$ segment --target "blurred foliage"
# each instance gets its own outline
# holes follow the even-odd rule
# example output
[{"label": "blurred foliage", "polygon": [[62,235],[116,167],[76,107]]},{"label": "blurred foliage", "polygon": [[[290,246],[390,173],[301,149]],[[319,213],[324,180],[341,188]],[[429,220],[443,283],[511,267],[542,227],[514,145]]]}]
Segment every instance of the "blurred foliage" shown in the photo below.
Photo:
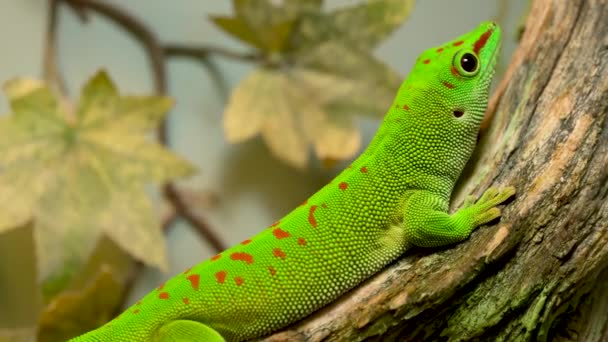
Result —
[{"label": "blurred foliage", "polygon": [[6,83],[5,89],[13,114],[0,118],[0,203],[0,232],[15,228],[33,220],[39,278],[52,293],[61,290],[87,259],[101,236],[105,234],[139,260],[162,269],[166,268],[165,245],[159,222],[143,187],[148,182],[162,183],[172,178],[191,174],[194,170],[190,163],[176,156],[149,139],[146,134],[157,126],[173,103],[169,98],[155,96],[120,96],[105,72],[99,72],[83,88],[79,104],[74,111],[59,100],[46,84],[34,80],[16,79]]},{"label": "blurred foliage", "polygon": [[224,115],[224,129],[228,142],[236,143],[260,134],[275,156],[298,168],[304,168],[308,162],[309,146],[313,146],[316,156],[322,160],[341,160],[353,157],[360,148],[361,138],[353,117],[356,114],[369,114],[379,117],[385,112],[402,80],[391,68],[373,56],[372,50],[400,25],[413,8],[414,0],[372,0],[350,7],[340,8],[327,13],[322,11],[322,1],[309,1],[287,0],[279,2],[268,0],[233,0],[235,17],[212,17],[213,22],[225,31],[260,51],[265,62],[244,79],[233,92]]}]

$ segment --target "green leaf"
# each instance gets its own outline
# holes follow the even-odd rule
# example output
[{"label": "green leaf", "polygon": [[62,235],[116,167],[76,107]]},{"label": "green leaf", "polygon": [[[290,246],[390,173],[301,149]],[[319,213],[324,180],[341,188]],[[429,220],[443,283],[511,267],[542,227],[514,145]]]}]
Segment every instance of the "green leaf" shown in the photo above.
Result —
[{"label": "green leaf", "polygon": [[261,50],[265,50],[266,48],[265,44],[257,34],[249,27],[248,23],[244,21],[240,18],[234,18],[218,16],[210,16],[210,20],[220,28],[226,32],[246,43]]},{"label": "green leaf", "polygon": [[40,315],[38,334],[38,341],[43,342],[63,341],[93,329],[108,321],[116,308],[117,303],[121,300],[123,282],[116,278],[112,269],[103,265],[98,273],[85,288],[76,290],[66,291],[56,296]]},{"label": "green leaf", "polygon": [[298,63],[307,68],[333,74],[352,85],[345,96],[336,96],[328,104],[330,108],[339,108],[341,113],[349,111],[354,114],[369,114],[378,117],[384,114],[392,102],[393,98],[401,83],[401,77],[389,66],[372,56],[369,52],[351,47],[337,41],[327,41],[299,56]]},{"label": "green leaf", "polygon": [[293,40],[298,43],[298,51],[305,50],[314,45],[330,40],[334,40],[362,49],[371,49],[385,39],[402,23],[412,10],[414,5],[414,0],[370,0],[355,6],[347,7],[328,13],[312,13],[303,17]]},{"label": "green leaf", "polygon": [[275,1],[265,0],[234,0],[233,5],[236,17],[212,16],[209,18],[221,29],[248,44],[270,54],[284,52],[289,49],[289,41],[292,33],[295,28],[300,17],[307,13],[312,13],[320,11],[322,0],[306,1],[286,0],[275,6]]},{"label": "green leaf", "polygon": [[13,114],[0,120],[0,200],[4,204],[0,208],[0,233],[31,220],[35,223],[35,235],[39,277],[55,292],[75,274],[94,248],[102,235],[108,236],[139,260],[162,269],[166,267],[165,247],[158,220],[144,190],[147,183],[161,183],[194,173],[194,167],[187,161],[173,154],[148,138],[147,134],[159,124],[172,103],[169,98],[150,96],[120,96],[113,83],[104,72],[99,72],[83,88],[75,116],[60,108],[57,101],[46,86],[28,81],[13,81],[7,88]]}]

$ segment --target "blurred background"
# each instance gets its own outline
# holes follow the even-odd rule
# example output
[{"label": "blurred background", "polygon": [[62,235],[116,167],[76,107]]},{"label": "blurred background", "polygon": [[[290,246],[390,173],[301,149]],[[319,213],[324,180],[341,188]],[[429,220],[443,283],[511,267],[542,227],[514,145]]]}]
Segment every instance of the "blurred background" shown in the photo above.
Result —
[{"label": "blurred background", "polygon": [[[230,144],[225,140],[222,119],[231,92],[258,64],[212,55],[208,60],[214,65],[215,74],[197,60],[186,58],[172,58],[167,61],[168,95],[176,100],[168,118],[169,146],[174,152],[192,162],[200,170],[194,176],[177,182],[179,187],[188,189],[193,209],[225,246],[235,244],[256,233],[285,214],[330,180],[349,160],[326,164],[311,153],[305,168],[297,168],[274,156],[261,138],[257,137],[237,144]],[[57,61],[66,85],[68,98],[76,102],[81,88],[100,68],[104,68],[123,94],[151,94],[155,91],[145,49],[120,27],[105,17],[94,12],[88,13],[88,21],[84,22],[67,6],[61,5],[58,12],[57,39]],[[497,20],[504,30],[504,41],[497,79],[505,68],[517,43],[517,34],[526,13],[528,1],[484,0],[417,0],[414,7],[399,27],[373,50],[373,55],[396,71],[402,77],[408,74],[418,54],[424,50],[452,39],[472,29],[481,21]],[[162,0],[103,0],[145,23],[158,37],[160,42],[196,46],[216,46],[241,53],[252,51],[251,47],[222,30],[209,19],[210,15],[233,16],[233,7],[231,1],[207,1],[181,0],[170,2]],[[31,227],[0,233],[0,330],[27,329],[37,326],[39,310],[50,301],[37,295],[36,274],[36,256]],[[16,77],[41,78],[45,41],[47,35],[49,2],[40,0],[0,0],[0,83]],[[217,253],[184,219],[177,219],[166,232],[168,272],[163,272],[155,267],[143,266],[129,285],[127,293],[120,295],[123,305],[129,305],[170,276]],[[362,149],[371,139],[380,122],[380,116],[363,115],[356,117],[356,124],[361,129]],[[361,4],[362,1],[326,0],[323,11]],[[8,97],[0,95],[0,113],[10,113]]]}]

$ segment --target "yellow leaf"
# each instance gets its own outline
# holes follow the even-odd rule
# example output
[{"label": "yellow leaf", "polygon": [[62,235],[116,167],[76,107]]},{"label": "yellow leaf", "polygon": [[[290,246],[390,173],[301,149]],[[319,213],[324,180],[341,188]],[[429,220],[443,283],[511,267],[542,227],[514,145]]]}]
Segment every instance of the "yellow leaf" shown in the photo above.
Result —
[{"label": "yellow leaf", "polygon": [[148,183],[162,183],[174,178],[192,174],[196,170],[190,163],[151,141],[147,135],[158,125],[172,104],[170,98],[150,96],[121,96],[105,72],[98,72],[83,88],[77,112],[77,120],[71,122],[67,115],[59,109],[55,97],[46,86],[31,81],[12,81],[7,87],[13,114],[0,120],[0,200],[3,204],[0,208],[0,232],[30,220],[35,224],[34,231],[39,279],[48,284],[63,284],[78,271],[104,233],[142,262],[164,269],[166,265],[165,247],[158,220],[144,189]]},{"label": "yellow leaf", "polygon": [[288,89],[290,85],[289,81],[283,73],[267,69],[259,69],[247,77],[232,94],[224,115],[224,129],[227,140],[233,143],[242,141],[260,133],[265,141],[276,156],[296,167],[301,168],[307,164],[308,143],[300,131],[298,126],[295,112],[298,108],[291,107]]}]

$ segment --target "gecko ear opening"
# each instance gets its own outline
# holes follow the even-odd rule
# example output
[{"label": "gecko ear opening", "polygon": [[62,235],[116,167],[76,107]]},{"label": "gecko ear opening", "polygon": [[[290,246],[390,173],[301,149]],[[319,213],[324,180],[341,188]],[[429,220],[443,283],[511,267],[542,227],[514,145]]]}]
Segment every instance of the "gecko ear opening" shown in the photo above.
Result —
[{"label": "gecko ear opening", "polygon": [[453,113],[454,117],[459,118],[463,116],[464,115],[464,111],[460,110],[454,110]]}]

